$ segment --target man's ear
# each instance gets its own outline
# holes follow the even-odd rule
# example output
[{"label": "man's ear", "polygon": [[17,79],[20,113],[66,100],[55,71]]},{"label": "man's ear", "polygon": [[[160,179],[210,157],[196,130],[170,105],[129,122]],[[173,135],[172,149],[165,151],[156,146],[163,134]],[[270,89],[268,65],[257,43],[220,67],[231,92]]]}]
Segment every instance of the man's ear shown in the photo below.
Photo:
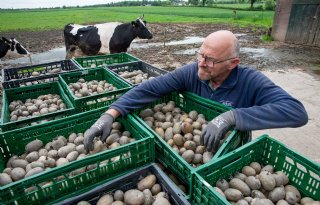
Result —
[{"label": "man's ear", "polygon": [[239,57],[237,57],[235,58],[230,60],[230,68],[228,69],[233,70],[240,62],[240,61]]},{"label": "man's ear", "polygon": [[134,28],[136,26],[136,22],[134,21],[131,22],[131,23]]}]

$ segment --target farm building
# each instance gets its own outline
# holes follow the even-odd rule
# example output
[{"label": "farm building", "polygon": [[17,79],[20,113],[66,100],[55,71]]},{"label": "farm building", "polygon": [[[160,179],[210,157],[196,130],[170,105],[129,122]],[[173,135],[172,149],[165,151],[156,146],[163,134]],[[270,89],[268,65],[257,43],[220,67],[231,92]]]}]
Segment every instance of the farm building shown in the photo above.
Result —
[{"label": "farm building", "polygon": [[276,40],[285,42],[289,43],[310,45],[320,47],[320,0],[277,0],[276,10],[274,20],[272,31],[272,37]]}]

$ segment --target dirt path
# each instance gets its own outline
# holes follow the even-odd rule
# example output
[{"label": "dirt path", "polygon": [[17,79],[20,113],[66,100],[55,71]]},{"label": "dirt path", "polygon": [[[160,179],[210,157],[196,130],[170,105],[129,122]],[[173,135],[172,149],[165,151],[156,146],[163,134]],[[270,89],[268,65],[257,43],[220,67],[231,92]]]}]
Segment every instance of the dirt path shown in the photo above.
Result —
[{"label": "dirt path", "polygon": [[[182,40],[188,37],[204,37],[214,31],[222,29],[227,29],[232,31],[238,36],[241,46],[241,59],[242,63],[256,68],[262,71],[268,76],[277,84],[281,86],[288,92],[303,102],[309,114],[309,121],[307,125],[301,128],[289,129],[285,129],[263,130],[254,132],[254,137],[264,134],[269,134],[293,149],[315,161],[320,162],[320,141],[319,137],[320,129],[320,78],[317,74],[320,74],[320,48],[307,46],[291,45],[275,42],[269,43],[265,43],[260,40],[260,36],[268,31],[264,29],[249,28],[241,28],[233,26],[209,24],[149,24],[148,26],[154,35],[153,40],[143,41],[137,41],[136,44],[146,45],[154,43],[167,44],[169,42]],[[137,57],[158,67],[170,70],[174,69],[195,60],[194,53],[194,49],[199,48],[201,43],[166,46],[148,46],[140,48],[131,48],[128,52]],[[63,34],[62,30],[55,31],[31,32],[27,32],[23,31],[0,33],[0,36],[15,37],[26,46],[29,51],[33,53],[38,53],[47,51],[51,49],[64,46]],[[3,58],[0,67],[13,67],[5,62],[11,57]],[[18,64],[14,67],[25,66],[22,64]]]}]

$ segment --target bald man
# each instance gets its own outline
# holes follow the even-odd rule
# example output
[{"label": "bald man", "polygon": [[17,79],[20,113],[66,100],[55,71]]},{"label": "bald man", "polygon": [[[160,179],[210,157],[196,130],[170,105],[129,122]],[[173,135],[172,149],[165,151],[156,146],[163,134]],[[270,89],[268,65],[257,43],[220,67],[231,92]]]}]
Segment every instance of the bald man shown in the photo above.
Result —
[{"label": "bald man", "polygon": [[93,145],[92,141],[95,136],[101,136],[101,140],[104,141],[110,133],[114,119],[120,116],[125,116],[131,111],[142,107],[174,91],[189,91],[206,98],[207,98],[235,108],[230,111],[223,113],[210,121],[202,133],[201,142],[209,151],[215,152],[218,148],[220,140],[228,130],[234,127],[241,131],[246,131],[275,128],[288,127],[298,127],[307,123],[308,117],[305,108],[301,103],[286,92],[257,70],[240,65],[239,52],[240,48],[238,40],[232,32],[223,30],[212,33],[206,37],[200,48],[196,53],[197,61],[167,74],[147,81],[134,88],[125,94],[110,106],[106,113],[97,120],[85,134],[85,148],[92,151]]}]

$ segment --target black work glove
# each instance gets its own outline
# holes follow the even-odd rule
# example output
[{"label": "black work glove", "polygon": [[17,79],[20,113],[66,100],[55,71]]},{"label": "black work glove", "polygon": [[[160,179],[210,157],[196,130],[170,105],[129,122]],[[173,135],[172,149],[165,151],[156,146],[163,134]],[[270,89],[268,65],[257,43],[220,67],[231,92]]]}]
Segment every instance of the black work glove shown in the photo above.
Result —
[{"label": "black work glove", "polygon": [[204,130],[203,131],[200,139],[200,143],[206,147],[208,152],[209,151],[216,152],[219,146],[220,142],[220,141],[225,134],[231,129],[231,127],[235,125],[235,119],[234,115],[232,111],[228,111],[218,116],[208,123]]},{"label": "black work glove", "polygon": [[109,134],[110,134],[114,120],[113,116],[107,113],[104,113],[90,128],[90,129],[85,132],[84,139],[84,146],[87,151],[93,150],[93,141],[96,136],[101,136],[100,138],[102,142],[104,142]]}]

